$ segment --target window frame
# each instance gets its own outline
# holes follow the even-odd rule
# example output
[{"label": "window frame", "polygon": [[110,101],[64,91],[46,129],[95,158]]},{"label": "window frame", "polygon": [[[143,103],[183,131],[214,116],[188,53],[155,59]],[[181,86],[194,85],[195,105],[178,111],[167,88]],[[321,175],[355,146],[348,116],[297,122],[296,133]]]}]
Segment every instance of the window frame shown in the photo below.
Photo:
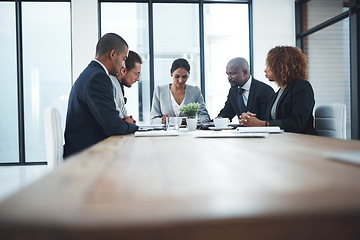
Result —
[{"label": "window frame", "polygon": [[360,90],[360,73],[358,69],[360,62],[360,0],[349,0],[349,10],[335,16],[305,31],[303,29],[303,5],[309,1],[307,0],[296,0],[295,5],[296,36],[296,46],[304,50],[303,41],[304,38],[312,34],[347,18],[349,18],[350,30],[349,29],[350,39],[350,83],[351,89],[350,95],[351,103],[350,101],[351,115],[351,139],[360,139],[360,100],[359,96]]},{"label": "window frame", "polygon": [[[182,3],[180,4],[189,3],[193,4],[195,3],[199,4],[199,37],[200,45],[199,43],[200,51],[200,88],[205,101],[206,96],[205,71],[205,60],[204,17],[204,4],[247,4],[248,6],[249,37],[249,56],[250,72],[253,73],[253,27],[252,0],[98,0],[98,38],[100,39],[102,35],[101,28],[101,3],[148,3],[148,13],[149,35],[149,57],[150,55],[149,64],[150,96],[150,107],[152,103],[154,89],[155,85],[154,74],[154,39],[153,16],[153,4],[156,3]],[[139,108],[139,116],[142,116],[142,109],[143,103]],[[139,101],[142,101],[141,96],[139,96]],[[139,119],[140,121],[143,119]]]},{"label": "window frame", "polygon": [[22,20],[22,3],[25,2],[69,2],[71,5],[71,0],[15,0],[0,0],[0,2],[12,2],[15,4],[16,36],[16,49],[17,79],[17,89],[18,111],[18,125],[19,157],[19,162],[8,162],[0,163],[0,166],[23,165],[47,165],[47,161],[31,162],[26,162],[25,135],[25,129],[24,92],[24,77],[23,46],[23,34],[22,29],[23,25]]}]

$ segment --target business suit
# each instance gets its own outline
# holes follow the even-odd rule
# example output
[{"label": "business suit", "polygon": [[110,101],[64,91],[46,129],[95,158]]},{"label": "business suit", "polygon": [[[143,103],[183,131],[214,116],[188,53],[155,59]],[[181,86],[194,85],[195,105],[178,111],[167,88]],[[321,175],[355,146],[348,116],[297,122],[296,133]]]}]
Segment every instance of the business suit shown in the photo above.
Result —
[{"label": "business suit", "polygon": [[113,87],[111,81],[104,68],[97,61],[92,61],[80,75],[74,84],[70,94],[67,115],[65,133],[64,158],[70,155],[78,152],[112,135],[122,135],[135,132],[138,128],[135,124],[128,123],[121,119],[115,105],[113,91]]},{"label": "business suit", "polygon": [[120,117],[124,118],[122,117],[128,116],[127,111],[125,105],[125,101],[123,92],[124,90],[116,76],[110,75],[110,79],[111,79],[114,91],[114,98],[116,105],[116,107],[119,112]]},{"label": "business suit", "polygon": [[[169,84],[165,85],[159,86],[154,90],[151,112],[151,122],[154,124],[158,124],[162,122],[162,115],[167,114],[174,117],[175,113],[172,107],[171,93]],[[200,122],[206,122],[210,121],[210,117],[206,109],[204,100],[199,87],[195,86],[188,85],[186,84],[185,90],[184,105],[195,102],[200,103],[200,107],[198,113],[198,118]],[[180,114],[181,117],[185,115]]]},{"label": "business suit", "polygon": [[[265,120],[266,116],[266,109],[268,105],[269,98],[274,95],[274,90],[268,85],[253,78],[251,84],[249,91],[249,95],[247,103],[246,110],[252,113],[255,113],[257,118],[261,120]],[[231,120],[236,114],[238,117],[242,115],[239,108],[238,97],[238,87],[231,87],[228,94],[227,99],[223,108],[218,115],[218,117],[228,118]]]},{"label": "business suit", "polygon": [[276,113],[276,118],[271,120],[271,109],[274,103],[279,92],[276,93],[271,100],[269,105],[267,109],[267,120],[271,126],[278,126],[282,129],[287,132],[301,133],[313,135],[317,135],[317,133],[313,126],[314,119],[312,114],[315,103],[314,97],[314,93],[311,85],[308,81],[302,80],[295,80],[295,81],[287,85],[279,100],[277,104]]}]

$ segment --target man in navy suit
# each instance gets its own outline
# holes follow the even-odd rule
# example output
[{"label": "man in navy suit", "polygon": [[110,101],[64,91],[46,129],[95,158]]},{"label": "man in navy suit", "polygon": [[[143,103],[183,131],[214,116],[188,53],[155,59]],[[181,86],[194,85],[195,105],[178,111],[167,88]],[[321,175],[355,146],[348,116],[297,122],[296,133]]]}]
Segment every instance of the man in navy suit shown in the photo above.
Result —
[{"label": "man in navy suit", "polygon": [[253,78],[250,74],[250,70],[249,65],[246,59],[238,57],[240,58],[235,58],[229,61],[226,67],[226,73],[228,76],[228,80],[231,86],[228,94],[227,99],[223,108],[218,115],[218,117],[227,118],[231,120],[236,114],[239,118],[242,113],[248,111],[256,114],[259,119],[266,119],[266,110],[269,102],[269,98],[275,94],[273,89],[268,85],[264,83]]},{"label": "man in navy suit", "polygon": [[121,119],[115,105],[113,91],[113,86],[108,74],[116,75],[123,66],[128,54],[128,46],[124,39],[113,33],[107,33],[98,42],[96,48],[96,56],[79,76],[73,86],[70,94],[66,121],[65,134],[64,158],[76,153],[112,135],[122,135],[134,133],[139,127],[131,123],[132,119],[126,120]]}]

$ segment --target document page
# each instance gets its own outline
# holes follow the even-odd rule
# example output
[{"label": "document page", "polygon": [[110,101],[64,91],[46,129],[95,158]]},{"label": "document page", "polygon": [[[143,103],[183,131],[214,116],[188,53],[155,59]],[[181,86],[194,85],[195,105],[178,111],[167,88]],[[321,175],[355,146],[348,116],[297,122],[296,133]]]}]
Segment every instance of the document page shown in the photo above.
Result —
[{"label": "document page", "polygon": [[277,126],[272,126],[274,127],[238,127],[235,129],[239,132],[248,133],[280,133],[284,131]]}]

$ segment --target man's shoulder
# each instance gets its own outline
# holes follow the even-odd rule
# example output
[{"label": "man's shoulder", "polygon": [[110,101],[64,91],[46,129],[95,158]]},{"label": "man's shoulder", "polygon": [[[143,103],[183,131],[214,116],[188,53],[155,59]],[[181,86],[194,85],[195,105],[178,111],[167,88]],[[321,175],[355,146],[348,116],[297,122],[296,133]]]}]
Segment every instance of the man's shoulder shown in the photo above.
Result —
[{"label": "man's shoulder", "polygon": [[253,83],[255,88],[256,87],[260,88],[264,90],[269,90],[273,91],[272,87],[267,84],[263,82],[253,78],[252,81],[252,85]]},{"label": "man's shoulder", "polygon": [[102,74],[106,75],[105,71],[102,69],[101,65],[94,61],[91,61],[88,65],[79,76],[77,80],[80,79],[82,79],[85,75],[87,79],[89,75],[99,74],[104,73]]},{"label": "man's shoulder", "polygon": [[252,79],[252,83],[254,83],[256,85],[258,85],[270,87],[269,85],[261,81],[254,78]]}]

